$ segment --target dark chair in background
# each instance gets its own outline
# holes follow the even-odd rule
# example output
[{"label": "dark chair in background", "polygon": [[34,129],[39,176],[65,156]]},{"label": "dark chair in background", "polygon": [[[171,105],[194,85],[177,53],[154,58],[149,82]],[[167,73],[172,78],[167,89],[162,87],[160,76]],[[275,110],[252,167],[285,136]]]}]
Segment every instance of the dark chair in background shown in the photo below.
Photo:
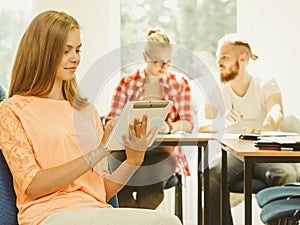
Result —
[{"label": "dark chair in background", "polygon": [[[244,198],[244,180],[243,179],[236,181],[236,182],[229,186],[230,196],[230,203],[231,207],[234,207],[242,202]],[[260,180],[255,178],[253,178],[252,181],[252,193],[255,194],[261,190],[267,187],[267,184]]]},{"label": "dark chair in background", "polygon": [[275,186],[267,188],[262,190],[257,193],[256,198],[257,202],[261,209],[260,217],[262,221],[266,224],[271,225],[298,225],[300,218],[300,183],[295,183],[295,184],[280,186]]},{"label": "dark chair in background", "polygon": [[9,169],[4,157],[2,153],[2,150],[0,149],[0,201],[0,222],[1,224],[10,225],[17,225],[17,216],[18,210],[16,207],[16,198],[13,186],[12,176]]},{"label": "dark chair in background", "polygon": [[[267,183],[266,185],[263,181],[254,178],[253,180],[252,178],[252,193],[256,193],[261,190],[267,187]],[[229,187],[230,192],[239,193],[244,193],[244,180],[240,180],[238,181]]]}]

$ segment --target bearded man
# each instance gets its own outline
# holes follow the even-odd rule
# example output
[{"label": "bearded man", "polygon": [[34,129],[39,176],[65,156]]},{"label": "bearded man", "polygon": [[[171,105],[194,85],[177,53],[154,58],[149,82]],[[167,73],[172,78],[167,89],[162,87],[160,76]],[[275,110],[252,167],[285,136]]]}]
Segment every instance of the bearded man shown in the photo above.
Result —
[{"label": "bearded man", "polygon": [[[221,82],[220,86],[223,97],[225,109],[223,115],[226,119],[224,131],[227,133],[251,133],[267,131],[275,131],[279,129],[284,117],[282,100],[282,96],[279,87],[274,79],[267,80],[260,77],[249,74],[248,69],[249,60],[258,60],[257,55],[253,54],[251,47],[248,41],[242,39],[236,34],[228,34],[221,38],[218,43],[217,54],[217,62]],[[277,163],[258,163],[254,165],[253,178],[259,179],[268,186],[281,185],[297,181],[297,175],[295,165],[291,164]],[[220,225],[220,190],[221,158],[217,157],[210,165],[210,170],[209,221],[208,225]],[[228,153],[227,158],[228,165],[227,181],[229,189],[237,181],[243,179],[243,161]],[[221,115],[220,114],[216,105],[205,103],[205,118],[212,120]],[[233,223],[231,213],[228,213],[223,224],[232,225]],[[213,132],[206,125],[205,131]],[[198,131],[202,132],[204,131],[201,127]],[[228,202],[228,209],[230,207]]]}]

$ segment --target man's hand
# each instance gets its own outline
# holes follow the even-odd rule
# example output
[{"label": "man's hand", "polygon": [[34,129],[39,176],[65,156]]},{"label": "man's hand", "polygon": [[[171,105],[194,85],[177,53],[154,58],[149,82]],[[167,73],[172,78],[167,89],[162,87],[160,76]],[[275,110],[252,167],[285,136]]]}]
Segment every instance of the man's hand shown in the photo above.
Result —
[{"label": "man's hand", "polygon": [[267,130],[262,129],[264,128],[258,127],[250,127],[252,128],[247,128],[244,133],[258,133],[266,131]]},{"label": "man's hand", "polygon": [[243,117],[243,114],[239,113],[240,112],[233,110],[235,109],[233,109],[229,110],[226,114],[226,120],[231,123],[233,123],[233,124],[238,122],[243,119],[244,115]]}]

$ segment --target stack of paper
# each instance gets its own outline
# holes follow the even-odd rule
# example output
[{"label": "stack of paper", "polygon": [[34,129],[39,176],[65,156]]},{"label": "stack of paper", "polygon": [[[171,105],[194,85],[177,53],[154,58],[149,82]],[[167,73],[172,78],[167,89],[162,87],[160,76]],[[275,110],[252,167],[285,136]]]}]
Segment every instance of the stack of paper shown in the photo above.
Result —
[{"label": "stack of paper", "polygon": [[285,132],[275,131],[267,131],[269,132],[252,133],[248,133],[242,134],[238,137],[241,139],[246,140],[258,140],[267,138],[280,137],[288,137],[292,136],[293,137],[299,135],[298,133]]},{"label": "stack of paper", "polygon": [[282,150],[295,151],[300,150],[300,137],[299,135],[295,135],[287,136],[289,135],[285,136],[281,136],[265,137],[255,142],[255,146],[263,150]]}]

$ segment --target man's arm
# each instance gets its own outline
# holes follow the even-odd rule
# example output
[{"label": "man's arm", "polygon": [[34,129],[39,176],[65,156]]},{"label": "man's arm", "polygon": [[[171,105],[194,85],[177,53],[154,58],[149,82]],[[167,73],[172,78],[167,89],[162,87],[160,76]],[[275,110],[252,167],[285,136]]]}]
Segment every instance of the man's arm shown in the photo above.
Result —
[{"label": "man's arm", "polygon": [[209,120],[216,118],[217,113],[217,109],[216,109],[210,105],[206,102],[204,106],[205,119],[211,119]]},{"label": "man's arm", "polygon": [[204,115],[205,119],[210,121],[208,125],[207,123],[200,125],[199,129],[198,127],[198,132],[201,133],[213,133],[217,131],[215,129],[214,131],[212,124],[211,125],[212,120],[216,118],[217,113],[217,109],[216,109],[206,102],[204,106]]},{"label": "man's arm", "polygon": [[262,128],[266,130],[275,130],[279,129],[280,125],[282,122],[284,118],[283,106],[282,102],[282,98],[281,94],[275,94],[273,95],[272,95],[266,99],[266,105],[268,114],[267,115],[263,124],[263,126]]},{"label": "man's arm", "polygon": [[267,115],[263,123],[263,126],[258,128],[248,128],[250,129],[246,131],[248,132],[253,133],[255,132],[272,131],[279,129],[280,126],[284,118],[283,106],[282,101],[282,97],[280,93],[278,93],[270,96],[266,99],[265,104],[266,102]]}]

